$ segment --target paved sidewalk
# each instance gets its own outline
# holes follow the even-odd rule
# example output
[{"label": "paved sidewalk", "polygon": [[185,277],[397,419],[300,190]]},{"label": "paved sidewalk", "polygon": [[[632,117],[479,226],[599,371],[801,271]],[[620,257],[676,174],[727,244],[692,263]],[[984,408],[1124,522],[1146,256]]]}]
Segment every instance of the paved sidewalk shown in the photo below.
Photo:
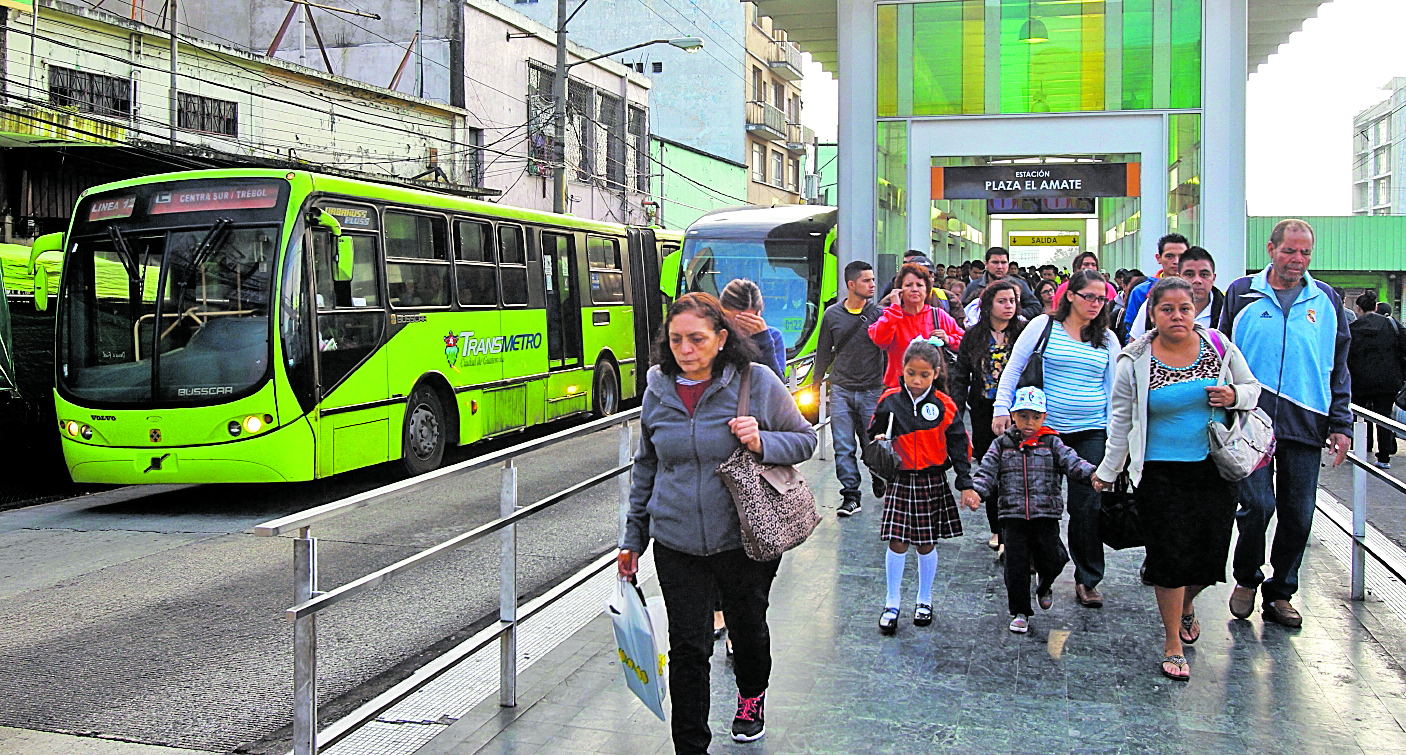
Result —
[{"label": "paved sidewalk", "polygon": [[7,727],[0,727],[0,752],[9,755],[208,755],[205,751],[156,746],[95,737],[89,737]]},{"label": "paved sidewalk", "polygon": [[[804,467],[822,502],[825,520],[808,543],[786,557],[774,588],[770,615],[775,663],[767,710],[767,735],[755,744],[734,744],[727,736],[736,692],[721,645],[713,660],[713,753],[1182,753],[1346,754],[1406,752],[1406,635],[1399,617],[1383,602],[1350,603],[1345,570],[1318,538],[1343,537],[1320,519],[1303,567],[1304,588],[1296,602],[1306,616],[1300,631],[1229,617],[1226,585],[1213,587],[1198,604],[1203,638],[1188,651],[1193,680],[1180,685],[1158,675],[1162,633],[1151,591],[1136,579],[1142,551],[1109,552],[1104,608],[1090,610],[1073,603],[1071,569],[1056,586],[1054,609],[1035,616],[1029,636],[1008,633],[1001,571],[985,545],[984,516],[964,512],[965,537],[940,544],[935,622],[925,629],[910,625],[917,564],[910,558],[903,619],[896,637],[882,637],[875,626],[883,595],[883,543],[876,538],[881,506],[869,498],[861,515],[845,521],[833,518],[837,489],[830,463],[813,460]],[[520,706],[503,710],[490,698],[418,751],[423,755],[598,753],[637,755],[673,752],[667,729],[628,692],[620,677],[609,621],[601,615],[522,677]]]}]

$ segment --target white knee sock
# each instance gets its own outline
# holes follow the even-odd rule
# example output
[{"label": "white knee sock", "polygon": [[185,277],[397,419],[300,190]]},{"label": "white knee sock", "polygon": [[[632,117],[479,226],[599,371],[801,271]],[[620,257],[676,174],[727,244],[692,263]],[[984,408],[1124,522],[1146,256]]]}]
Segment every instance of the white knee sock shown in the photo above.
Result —
[{"label": "white knee sock", "polygon": [[938,556],[935,549],[927,554],[919,553],[917,558],[919,575],[917,603],[932,605],[931,592],[938,564]]},{"label": "white knee sock", "polygon": [[889,549],[886,553],[885,565],[886,573],[887,592],[885,607],[897,609],[901,604],[901,584],[906,562],[906,553],[897,553]]}]

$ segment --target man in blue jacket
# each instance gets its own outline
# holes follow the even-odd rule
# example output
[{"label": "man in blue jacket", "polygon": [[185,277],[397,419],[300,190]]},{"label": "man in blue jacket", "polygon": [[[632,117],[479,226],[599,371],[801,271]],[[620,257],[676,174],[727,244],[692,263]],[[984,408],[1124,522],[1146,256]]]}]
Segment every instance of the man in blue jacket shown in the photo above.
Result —
[{"label": "man in blue jacket", "polygon": [[[1262,591],[1263,619],[1297,629],[1303,619],[1291,603],[1314,512],[1322,449],[1325,443],[1334,455],[1334,467],[1342,463],[1350,446],[1352,419],[1349,409],[1351,389],[1347,360],[1351,335],[1337,295],[1329,286],[1314,279],[1307,271],[1314,247],[1314,231],[1306,221],[1287,218],[1274,226],[1267,246],[1271,264],[1256,275],[1239,278],[1226,290],[1226,308],[1220,327],[1240,349],[1263,387],[1258,405],[1273,418],[1277,447],[1272,463],[1254,472],[1241,483],[1241,507],[1237,514],[1239,537],[1232,566],[1236,584],[1229,601],[1232,614],[1244,620],[1252,613],[1256,588]],[[1269,520],[1277,509],[1279,520],[1269,558],[1274,576],[1264,578],[1265,536]]]}]

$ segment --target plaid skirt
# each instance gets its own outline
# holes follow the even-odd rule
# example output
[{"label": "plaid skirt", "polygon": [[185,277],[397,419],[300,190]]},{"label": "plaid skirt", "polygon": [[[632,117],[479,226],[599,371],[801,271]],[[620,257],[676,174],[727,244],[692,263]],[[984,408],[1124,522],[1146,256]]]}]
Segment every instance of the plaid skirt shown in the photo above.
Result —
[{"label": "plaid skirt", "polygon": [[880,536],[883,541],[896,540],[918,546],[934,544],[940,539],[960,537],[963,533],[958,506],[943,470],[923,471],[909,471],[905,470],[889,483],[885,494]]}]

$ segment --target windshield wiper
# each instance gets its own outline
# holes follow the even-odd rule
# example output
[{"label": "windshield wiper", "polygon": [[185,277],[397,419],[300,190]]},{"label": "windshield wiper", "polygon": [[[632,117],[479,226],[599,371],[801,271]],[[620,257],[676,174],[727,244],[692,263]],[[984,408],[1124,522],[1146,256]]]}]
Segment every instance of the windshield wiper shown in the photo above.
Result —
[{"label": "windshield wiper", "polygon": [[108,228],[109,236],[115,249],[119,252],[121,261],[128,274],[129,282],[138,281],[140,277],[136,259],[120,229],[114,225]]},{"label": "windshield wiper", "polygon": [[175,312],[184,312],[183,308],[186,291],[194,284],[196,274],[203,266],[215,248],[222,244],[229,234],[232,221],[228,218],[220,218],[214,222],[205,236],[196,246],[191,256],[191,260],[177,284],[177,298]]}]

